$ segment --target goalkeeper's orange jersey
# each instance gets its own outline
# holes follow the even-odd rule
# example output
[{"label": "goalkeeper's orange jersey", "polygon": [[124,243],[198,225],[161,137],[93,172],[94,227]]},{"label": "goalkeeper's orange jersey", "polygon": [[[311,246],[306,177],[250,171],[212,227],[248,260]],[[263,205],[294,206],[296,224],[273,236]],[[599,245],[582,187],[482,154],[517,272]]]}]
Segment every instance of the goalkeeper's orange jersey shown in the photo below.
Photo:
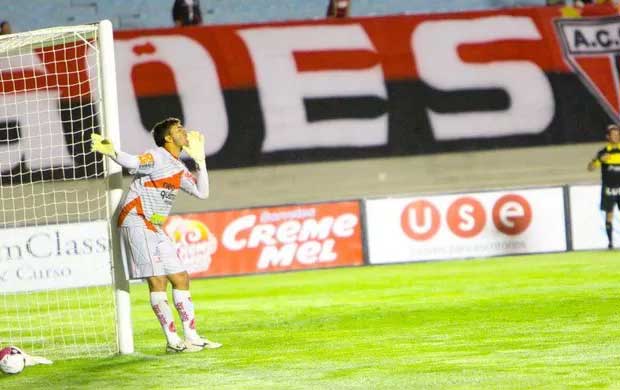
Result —
[{"label": "goalkeeper's orange jersey", "polygon": [[125,196],[118,220],[118,226],[136,226],[145,227],[153,231],[160,231],[159,226],[164,223],[169,214],[179,189],[183,190],[195,196],[199,196],[195,178],[180,160],[176,158],[165,149],[161,147],[147,151],[138,157],[139,161],[138,168],[129,172],[135,176]]}]

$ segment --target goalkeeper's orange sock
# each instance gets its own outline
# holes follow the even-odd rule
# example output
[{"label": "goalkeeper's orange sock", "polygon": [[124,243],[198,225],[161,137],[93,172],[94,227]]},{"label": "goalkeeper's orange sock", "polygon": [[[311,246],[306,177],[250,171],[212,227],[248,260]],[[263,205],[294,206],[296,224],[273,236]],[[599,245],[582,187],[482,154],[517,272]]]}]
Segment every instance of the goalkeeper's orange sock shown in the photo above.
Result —
[{"label": "goalkeeper's orange sock", "polygon": [[173,315],[167,300],[167,296],[166,292],[150,292],[150,300],[152,308],[160,323],[169,345],[178,345],[181,341],[181,340],[176,331],[176,327],[173,320]]},{"label": "goalkeeper's orange sock", "polygon": [[195,323],[195,312],[193,303],[191,298],[191,294],[189,290],[181,290],[173,289],[172,292],[175,305],[183,324],[185,338],[190,340],[199,338],[196,330]]}]

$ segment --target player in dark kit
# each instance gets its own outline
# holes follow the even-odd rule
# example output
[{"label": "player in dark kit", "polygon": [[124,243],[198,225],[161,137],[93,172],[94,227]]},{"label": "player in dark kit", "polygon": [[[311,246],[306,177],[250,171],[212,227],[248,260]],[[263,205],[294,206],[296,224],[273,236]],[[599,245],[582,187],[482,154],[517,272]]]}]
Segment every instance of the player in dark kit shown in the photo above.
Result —
[{"label": "player in dark kit", "polygon": [[612,235],[613,229],[612,220],[613,222],[614,206],[617,205],[620,209],[620,127],[614,124],[607,127],[607,145],[597,153],[596,157],[588,164],[588,170],[592,171],[600,166],[602,180],[600,209],[606,212],[606,231],[608,239],[608,248],[613,248],[613,242]]}]

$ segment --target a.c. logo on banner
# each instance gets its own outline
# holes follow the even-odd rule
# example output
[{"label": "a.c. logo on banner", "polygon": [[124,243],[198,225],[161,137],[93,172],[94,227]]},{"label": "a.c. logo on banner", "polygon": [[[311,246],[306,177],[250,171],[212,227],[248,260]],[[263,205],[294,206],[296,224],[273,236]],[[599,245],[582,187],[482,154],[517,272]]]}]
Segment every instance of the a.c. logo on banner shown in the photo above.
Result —
[{"label": "a.c. logo on banner", "polygon": [[620,17],[614,17],[575,19],[560,19],[555,21],[556,29],[560,39],[564,58],[569,65],[614,120],[618,123],[620,116]]}]

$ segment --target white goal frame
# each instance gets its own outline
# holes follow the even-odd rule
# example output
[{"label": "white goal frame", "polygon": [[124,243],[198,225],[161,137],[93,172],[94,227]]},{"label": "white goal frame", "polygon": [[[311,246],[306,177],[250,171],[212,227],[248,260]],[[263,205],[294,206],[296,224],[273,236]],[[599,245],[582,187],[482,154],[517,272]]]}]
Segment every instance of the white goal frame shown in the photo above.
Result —
[{"label": "white goal frame", "polygon": [[[109,215],[113,217],[110,226],[110,231],[113,267],[113,279],[115,287],[117,334],[118,347],[121,354],[134,353],[133,332],[131,318],[131,306],[129,284],[123,263],[119,232],[114,223],[118,215],[117,211],[123,194],[122,181],[122,168],[117,164],[107,164],[107,170],[109,175],[108,182],[108,194]],[[112,23],[108,20],[99,21],[100,67],[99,83],[102,96],[102,132],[117,148],[121,149],[120,129],[118,107],[113,34]]]},{"label": "white goal frame", "polygon": [[[103,356],[113,353],[129,354],[134,352],[129,280],[126,274],[116,221],[123,192],[122,168],[105,157],[90,150],[90,133],[99,132],[119,149],[122,145],[120,136],[113,27],[109,19],[83,25],[54,27],[0,36],[0,272],[0,311],[3,315],[0,342],[25,348],[29,352],[51,353],[53,358],[66,358]],[[68,274],[24,278],[20,272],[28,267],[35,273],[56,271],[56,265]],[[39,241],[31,241],[33,237],[48,237]]]}]

